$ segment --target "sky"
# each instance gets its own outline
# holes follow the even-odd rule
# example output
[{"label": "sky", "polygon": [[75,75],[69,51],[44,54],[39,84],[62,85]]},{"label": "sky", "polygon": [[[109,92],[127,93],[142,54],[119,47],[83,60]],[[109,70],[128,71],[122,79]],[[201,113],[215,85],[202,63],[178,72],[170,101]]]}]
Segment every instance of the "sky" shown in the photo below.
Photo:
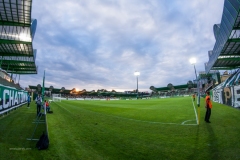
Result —
[{"label": "sky", "polygon": [[196,58],[196,72],[205,71],[204,63],[208,61],[208,51],[213,49],[215,42],[213,31],[213,25],[221,22],[224,0],[132,0],[40,0],[33,0],[32,5],[32,18],[37,19],[37,27],[33,43],[33,48],[37,50],[36,64],[38,67],[38,74],[34,75],[21,75],[19,83],[24,87],[35,86],[42,83],[44,72],[45,69],[45,86],[48,87],[72,89],[75,88],[79,90],[85,89],[88,91],[102,89],[120,91],[131,91],[137,89],[137,77],[133,75],[135,71],[139,71],[138,82],[139,91],[150,91],[150,86],[159,87],[166,87],[170,82],[174,85],[182,85],[195,78],[194,67],[190,64],[189,60],[192,56]]}]

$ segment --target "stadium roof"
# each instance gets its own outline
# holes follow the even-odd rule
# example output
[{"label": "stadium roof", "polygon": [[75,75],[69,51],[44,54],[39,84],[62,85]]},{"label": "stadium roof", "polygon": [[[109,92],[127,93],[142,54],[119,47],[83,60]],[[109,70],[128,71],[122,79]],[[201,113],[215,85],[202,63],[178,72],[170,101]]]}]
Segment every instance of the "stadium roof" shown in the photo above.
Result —
[{"label": "stadium roof", "polygon": [[238,68],[240,67],[240,13],[240,2],[237,0],[225,0],[224,5],[222,17],[221,24],[215,24],[213,28],[214,32],[214,35],[216,39],[216,42],[212,51],[209,51],[209,60],[205,65],[205,69],[207,73],[211,70],[228,70]]},{"label": "stadium roof", "polygon": [[36,50],[33,49],[32,42],[35,34],[37,23],[36,19],[31,19],[32,0],[0,0],[0,68],[7,71],[8,73],[21,74],[37,74],[37,67],[35,63],[36,55]]}]

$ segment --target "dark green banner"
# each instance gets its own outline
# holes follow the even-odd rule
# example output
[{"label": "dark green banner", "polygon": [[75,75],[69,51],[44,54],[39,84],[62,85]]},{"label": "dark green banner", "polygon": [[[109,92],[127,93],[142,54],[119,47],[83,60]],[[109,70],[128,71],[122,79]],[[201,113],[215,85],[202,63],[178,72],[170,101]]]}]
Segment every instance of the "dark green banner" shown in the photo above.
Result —
[{"label": "dark green banner", "polygon": [[19,106],[27,101],[28,92],[27,92],[23,90],[18,90],[14,88],[9,87],[1,85],[0,86],[0,112],[7,110],[13,107]]}]

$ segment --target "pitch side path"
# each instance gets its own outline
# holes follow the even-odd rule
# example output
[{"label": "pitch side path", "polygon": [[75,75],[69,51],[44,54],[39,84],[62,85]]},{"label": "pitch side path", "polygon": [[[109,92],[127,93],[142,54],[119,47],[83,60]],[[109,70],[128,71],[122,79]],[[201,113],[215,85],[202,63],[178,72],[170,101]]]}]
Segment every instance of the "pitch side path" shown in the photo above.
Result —
[{"label": "pitch side path", "polygon": [[[0,117],[0,148],[1,150],[0,159],[86,159],[92,159],[96,160],[107,159],[179,159],[189,159],[193,160],[212,159],[232,159],[240,159],[240,110],[227,106],[216,103],[213,103],[212,114],[209,125],[203,121],[205,116],[204,99],[201,99],[200,112],[200,125],[197,124],[197,113],[196,102],[192,101],[191,97],[180,97],[176,98],[154,99],[139,100],[93,101],[63,101],[49,104],[54,114],[47,114],[50,144],[47,150],[38,151],[35,147],[36,141],[27,141],[26,139],[31,135],[35,125],[33,121],[36,115],[36,107],[33,101],[29,110],[26,106],[13,111],[9,115]],[[35,136],[39,138],[45,127],[39,125]]]}]

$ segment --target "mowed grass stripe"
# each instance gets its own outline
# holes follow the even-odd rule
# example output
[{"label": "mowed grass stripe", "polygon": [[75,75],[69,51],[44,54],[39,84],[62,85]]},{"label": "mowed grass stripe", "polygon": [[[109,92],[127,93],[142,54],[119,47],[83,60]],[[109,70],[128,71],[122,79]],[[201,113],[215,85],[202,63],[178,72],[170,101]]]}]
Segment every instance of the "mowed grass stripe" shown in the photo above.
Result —
[{"label": "mowed grass stripe", "polygon": [[[167,123],[161,122],[147,121],[140,120],[127,118],[118,116],[110,115],[111,114],[106,114],[99,112],[94,111],[81,108],[78,107],[78,111],[83,110],[86,112],[86,111],[89,112],[93,112],[94,114],[98,114],[106,116],[109,116],[116,119],[116,122],[119,118],[120,119],[128,121],[134,121],[139,122],[143,123],[141,122],[148,123],[154,123],[169,124],[177,124],[175,123]],[[77,106],[75,106],[68,104],[67,103],[68,108],[71,107],[75,108]],[[63,104],[60,105],[59,103],[55,105],[60,106]],[[63,109],[67,110],[69,113],[70,111],[65,108]]]},{"label": "mowed grass stripe", "polygon": [[[77,157],[87,158],[82,155],[88,155],[88,158],[92,158],[91,157],[91,155],[94,155],[94,157],[98,157],[98,153],[93,153],[94,151],[87,145],[85,145],[82,139],[78,134],[82,131],[81,126],[82,122],[80,116],[81,116],[81,112],[73,112],[69,111],[71,107],[66,104],[62,106],[63,103],[57,104],[51,103],[51,107],[54,112],[53,114],[49,115],[48,116],[48,122],[49,134],[50,142],[55,145],[51,145],[52,149],[57,151],[55,152],[57,153],[52,153],[52,156],[58,159],[73,159]],[[70,154],[65,154],[67,153],[72,153]]]}]

